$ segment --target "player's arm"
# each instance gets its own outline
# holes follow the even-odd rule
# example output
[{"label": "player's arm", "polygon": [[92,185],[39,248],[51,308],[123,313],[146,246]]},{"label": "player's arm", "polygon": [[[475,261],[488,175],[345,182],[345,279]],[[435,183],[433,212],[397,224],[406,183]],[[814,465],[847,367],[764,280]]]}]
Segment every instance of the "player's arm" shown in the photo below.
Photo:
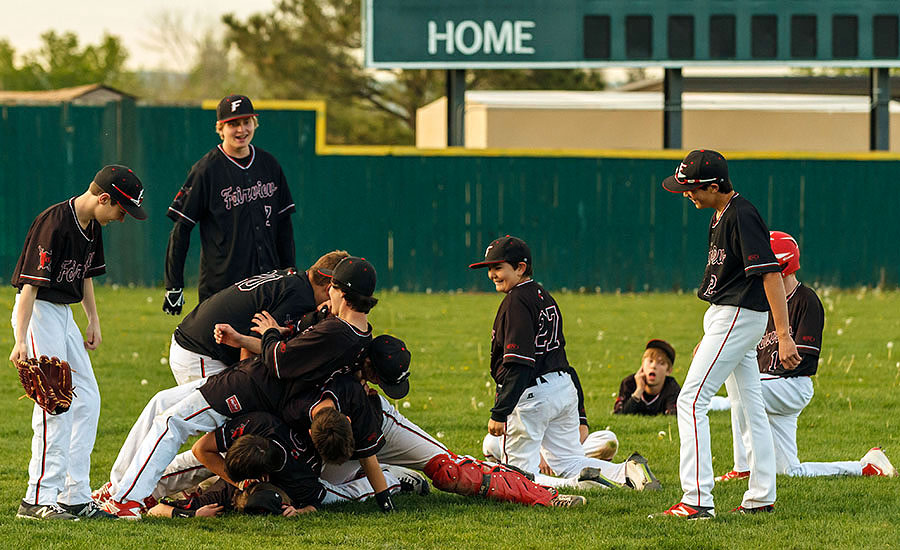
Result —
[{"label": "player's arm", "polygon": [[99,317],[96,305],[92,278],[85,278],[83,284],[83,299],[81,303],[88,322],[84,335],[84,345],[85,349],[92,350],[97,348],[100,344],[102,340]]},{"label": "player's arm", "polygon": [[260,338],[239,333],[230,324],[222,323],[214,325],[214,338],[217,343],[241,349],[241,359],[254,355],[259,354],[261,349]]},{"label": "player's arm", "polygon": [[790,328],[783,282],[780,272],[770,272],[762,275],[764,287],[767,299],[770,306],[778,342],[778,353],[782,366],[790,370],[796,368],[802,360],[790,332]]},{"label": "player's arm", "polygon": [[12,361],[20,360],[23,361],[27,359],[27,333],[29,324],[32,317],[34,304],[37,295],[38,287],[28,284],[23,284],[19,296],[16,311],[15,342],[9,358]]},{"label": "player's arm", "polygon": [[375,455],[359,459],[359,463],[369,482],[372,487],[376,501],[380,509],[385,512],[389,512],[395,510],[382,469]]},{"label": "player's arm", "polygon": [[208,432],[194,443],[191,450],[196,459],[215,475],[217,475],[231,485],[238,486],[235,482],[229,478],[225,472],[225,463],[218,446],[214,432]]},{"label": "player's arm", "polygon": [[148,513],[150,516],[167,518],[212,517],[220,515],[224,512],[224,506],[217,504],[207,504],[195,510],[184,508],[175,507],[167,504],[159,503],[150,509]]},{"label": "player's arm", "polygon": [[498,390],[494,406],[491,410],[491,415],[488,425],[488,430],[492,435],[499,436],[506,434],[506,424],[507,418],[512,412],[530,382],[533,375],[533,367],[517,363],[503,363],[506,370],[506,376],[502,385]]},{"label": "player's arm", "polygon": [[278,222],[278,234],[276,238],[276,248],[278,255],[280,269],[281,268],[295,267],[295,248],[293,228],[290,214],[285,214]]},{"label": "player's arm", "polygon": [[571,366],[566,370],[569,373],[577,392],[578,400],[579,426],[580,440],[582,443],[589,434],[589,424],[587,420],[587,416],[584,401],[584,392],[579,377],[575,368]]}]

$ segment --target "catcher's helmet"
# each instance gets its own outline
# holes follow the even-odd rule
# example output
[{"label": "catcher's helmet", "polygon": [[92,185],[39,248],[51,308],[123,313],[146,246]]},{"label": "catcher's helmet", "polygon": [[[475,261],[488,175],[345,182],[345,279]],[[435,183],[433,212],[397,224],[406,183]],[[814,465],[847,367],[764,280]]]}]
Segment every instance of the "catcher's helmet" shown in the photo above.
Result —
[{"label": "catcher's helmet", "polygon": [[770,231],[770,241],[771,247],[781,267],[782,276],[788,275],[797,271],[800,267],[799,261],[800,253],[798,245],[795,239],[790,235],[781,231]]}]

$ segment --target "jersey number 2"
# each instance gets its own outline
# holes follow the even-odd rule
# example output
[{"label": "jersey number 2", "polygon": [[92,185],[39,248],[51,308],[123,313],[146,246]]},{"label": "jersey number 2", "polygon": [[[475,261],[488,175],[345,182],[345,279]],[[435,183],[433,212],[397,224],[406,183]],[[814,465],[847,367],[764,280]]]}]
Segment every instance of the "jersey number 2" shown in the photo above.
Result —
[{"label": "jersey number 2", "polygon": [[538,355],[554,350],[560,347],[559,336],[559,313],[555,305],[546,308],[540,312],[539,325],[535,340],[535,354]]}]

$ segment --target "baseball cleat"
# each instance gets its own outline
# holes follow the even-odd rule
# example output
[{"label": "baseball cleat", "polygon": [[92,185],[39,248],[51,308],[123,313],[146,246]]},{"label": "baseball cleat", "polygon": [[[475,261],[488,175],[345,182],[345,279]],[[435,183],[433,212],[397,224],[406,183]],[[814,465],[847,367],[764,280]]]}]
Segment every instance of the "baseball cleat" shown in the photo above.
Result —
[{"label": "baseball cleat", "polygon": [[65,510],[57,504],[50,504],[44,505],[30,504],[22,500],[18,509],[16,516],[18,518],[37,520],[60,520],[79,521],[79,518]]},{"label": "baseball cleat", "polygon": [[611,488],[616,488],[621,486],[602,475],[600,469],[591,467],[587,467],[582,469],[578,477],[578,481],[576,486],[578,489]]},{"label": "baseball cleat", "polygon": [[637,453],[633,453],[625,462],[625,485],[637,491],[646,490],[657,490],[661,489],[661,484],[648,468],[648,462],[646,458]]},{"label": "baseball cleat", "polygon": [[111,493],[112,485],[110,480],[96,490],[91,493],[91,498],[96,502],[101,505],[111,498]]},{"label": "baseball cleat", "polygon": [[893,466],[888,458],[880,447],[873,447],[864,455],[860,461],[863,464],[862,475],[867,476],[876,476],[893,477],[897,476],[897,469]]},{"label": "baseball cleat", "polygon": [[116,516],[120,519],[136,520],[140,520],[142,511],[140,502],[134,501],[116,501],[110,498],[103,506],[103,510],[111,514]]},{"label": "baseball cleat", "polygon": [[695,520],[710,519],[715,517],[715,511],[713,507],[690,506],[680,502],[663,512],[647,516],[651,518],[672,517],[691,520]]},{"label": "baseball cleat", "polygon": [[418,472],[401,466],[391,465],[382,465],[383,469],[393,474],[400,481],[400,493],[410,493],[420,495],[427,495],[430,491],[430,487],[428,481],[425,476]]},{"label": "baseball cleat", "polygon": [[586,499],[584,496],[563,494],[558,494],[550,500],[549,505],[553,507],[562,507],[566,508],[582,506],[586,504]]},{"label": "baseball cleat", "polygon": [[67,512],[79,518],[90,519],[117,519],[117,516],[109,513],[102,509],[102,507],[93,500],[86,503],[75,505],[68,505],[60,503],[59,506]]},{"label": "baseball cleat", "polygon": [[732,470],[720,476],[715,477],[714,481],[718,483],[719,482],[735,480],[740,479],[745,479],[750,477],[750,471],[740,471]]},{"label": "baseball cleat", "polygon": [[769,513],[774,513],[775,510],[774,505],[770,504],[771,505],[767,505],[756,507],[745,507],[742,505],[735,508],[730,511],[733,513],[746,514]]}]

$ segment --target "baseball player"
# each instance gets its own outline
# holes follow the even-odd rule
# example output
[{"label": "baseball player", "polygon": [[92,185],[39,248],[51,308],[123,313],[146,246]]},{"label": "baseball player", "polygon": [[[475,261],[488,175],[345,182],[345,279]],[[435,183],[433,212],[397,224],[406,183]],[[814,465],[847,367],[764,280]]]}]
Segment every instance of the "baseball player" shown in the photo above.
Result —
[{"label": "baseball player", "polygon": [[[362,258],[348,257],[341,261],[332,272],[332,283],[329,289],[331,315],[285,342],[276,326],[268,327],[262,335],[261,353],[211,377],[159,392],[145,408],[122,448],[111,473],[112,497],[105,509],[121,517],[136,519],[140,517],[141,500],[150,495],[160,477],[186,439],[193,434],[212,431],[237,414],[256,411],[267,411],[280,416],[294,429],[309,423],[312,406],[301,397],[331,377],[330,384],[340,386],[330,391],[332,406],[349,417],[365,414],[365,407],[358,405],[348,410],[349,404],[362,402],[335,373],[348,372],[359,362],[371,340],[371,327],[367,321],[367,313],[378,302],[373,296],[377,279],[373,266]],[[365,431],[370,423],[361,418],[353,421],[358,452],[365,463],[366,474],[378,494],[387,490],[383,475],[372,457],[380,442],[379,434]],[[330,401],[324,397],[315,403]],[[355,382],[348,385],[360,388]]]},{"label": "baseball player", "polygon": [[201,302],[229,285],[253,275],[295,266],[294,236],[290,216],[296,209],[282,169],[274,156],[250,144],[258,125],[258,117],[249,98],[241,95],[229,95],[222,99],[217,108],[216,131],[223,140],[193,166],[184,184],[175,197],[167,213],[174,223],[170,236],[166,255],[164,311],[174,315],[180,314],[184,303],[183,288],[183,272],[192,228],[199,224],[201,243],[200,272],[198,294]]},{"label": "baseball player", "polygon": [[662,513],[653,515],[702,520],[716,516],[711,490],[714,485],[708,416],[710,399],[724,383],[735,407],[748,425],[751,456],[749,488],[736,512],[749,513],[772,511],[775,500],[775,458],[771,431],[765,416],[756,361],[755,347],[764,333],[770,310],[779,341],[778,350],[783,365],[790,370],[799,365],[800,357],[790,333],[784,291],[778,263],[770,247],[766,225],[753,205],[732,187],[725,158],[719,152],[697,149],[688,154],[673,175],[664,180],[663,187],[672,193],[681,193],[699,209],[714,208],[709,228],[708,261],[697,296],[711,304],[704,317],[704,335],[697,347],[678,399],[677,413],[681,445],[680,472],[683,495],[681,501]]},{"label": "baseball player", "polygon": [[489,434],[502,438],[501,461],[526,472],[538,472],[543,446],[546,461],[551,470],[563,478],[584,475],[585,468],[593,468],[601,478],[622,485],[629,485],[637,489],[659,487],[659,483],[647,468],[646,459],[636,454],[620,465],[586,457],[580,444],[578,398],[566,356],[561,312],[553,297],[539,284],[532,279],[532,256],[527,244],[522,240],[508,235],[495,240],[486,248],[484,261],[469,265],[474,269],[487,267],[489,277],[498,292],[507,294],[500,305],[493,325],[490,369],[497,386],[495,402],[488,425]]},{"label": "baseball player", "polygon": [[659,415],[657,414],[675,415],[680,387],[674,377],[670,376],[675,358],[675,350],[667,341],[652,338],[647,344],[641,360],[641,365],[635,374],[626,376],[621,382],[618,396],[614,404],[613,414]]},{"label": "baseball player", "polygon": [[[107,165],[97,172],[87,190],[82,194],[50,207],[37,216],[29,230],[11,281],[18,290],[11,319],[15,342],[9,357],[11,361],[43,356],[56,356],[70,364],[76,395],[69,410],[59,415],[50,415],[35,404],[32,417],[33,434],[28,487],[17,513],[21,518],[74,520],[81,518],[111,517],[96,506],[90,498],[90,456],[94,445],[100,409],[99,390],[87,351],[98,347],[102,339],[92,280],[106,271],[101,228],[112,221],[124,221],[126,212],[140,220],[147,219],[142,206],[143,186],[139,178],[128,168],[120,165]],[[83,338],[74,320],[70,304],[81,302],[88,322]]]},{"label": "baseball player", "polygon": [[[795,369],[787,369],[782,366],[778,353],[778,337],[771,314],[764,335],[757,345],[756,354],[765,408],[774,441],[776,473],[791,476],[827,476],[840,475],[893,477],[897,471],[880,448],[872,448],[859,461],[815,462],[800,462],[798,458],[796,436],[798,418],[813,396],[812,376],[816,374],[820,354],[825,316],[822,304],[815,292],[797,279],[796,272],[799,268],[800,251],[796,240],[788,234],[780,231],[771,231],[770,236],[771,247],[780,265],[792,334],[802,359]],[[746,478],[750,475],[747,455],[743,441],[749,438],[748,426],[736,408],[732,406],[732,422],[734,461],[733,470],[715,479],[721,481]]]},{"label": "baseball player", "polygon": [[[214,331],[217,323],[229,324],[235,332],[251,336],[251,321],[257,312],[268,311],[278,325],[289,326],[327,300],[331,277],[323,275],[323,270],[332,270],[339,261],[348,256],[347,252],[335,250],[322,256],[305,272],[299,273],[292,268],[277,270],[249,277],[218,292],[194,308],[175,329],[170,346],[169,364],[178,385],[217,373],[242,359],[240,349],[215,342]],[[245,345],[252,346],[252,353],[259,353],[259,338],[251,338]]]},{"label": "baseball player", "polygon": [[[598,430],[591,433],[584,404],[584,393],[576,370],[570,366],[568,372],[576,389],[578,397],[579,429],[579,439],[585,456],[608,461],[612,459],[618,451],[619,444],[616,434],[610,430]],[[482,451],[486,460],[498,463],[502,462],[501,458],[502,438],[489,433],[483,438]],[[544,450],[542,447],[539,468],[540,473],[549,476],[556,476],[554,472],[547,463],[544,457]],[[572,486],[579,486],[577,478]]]}]

